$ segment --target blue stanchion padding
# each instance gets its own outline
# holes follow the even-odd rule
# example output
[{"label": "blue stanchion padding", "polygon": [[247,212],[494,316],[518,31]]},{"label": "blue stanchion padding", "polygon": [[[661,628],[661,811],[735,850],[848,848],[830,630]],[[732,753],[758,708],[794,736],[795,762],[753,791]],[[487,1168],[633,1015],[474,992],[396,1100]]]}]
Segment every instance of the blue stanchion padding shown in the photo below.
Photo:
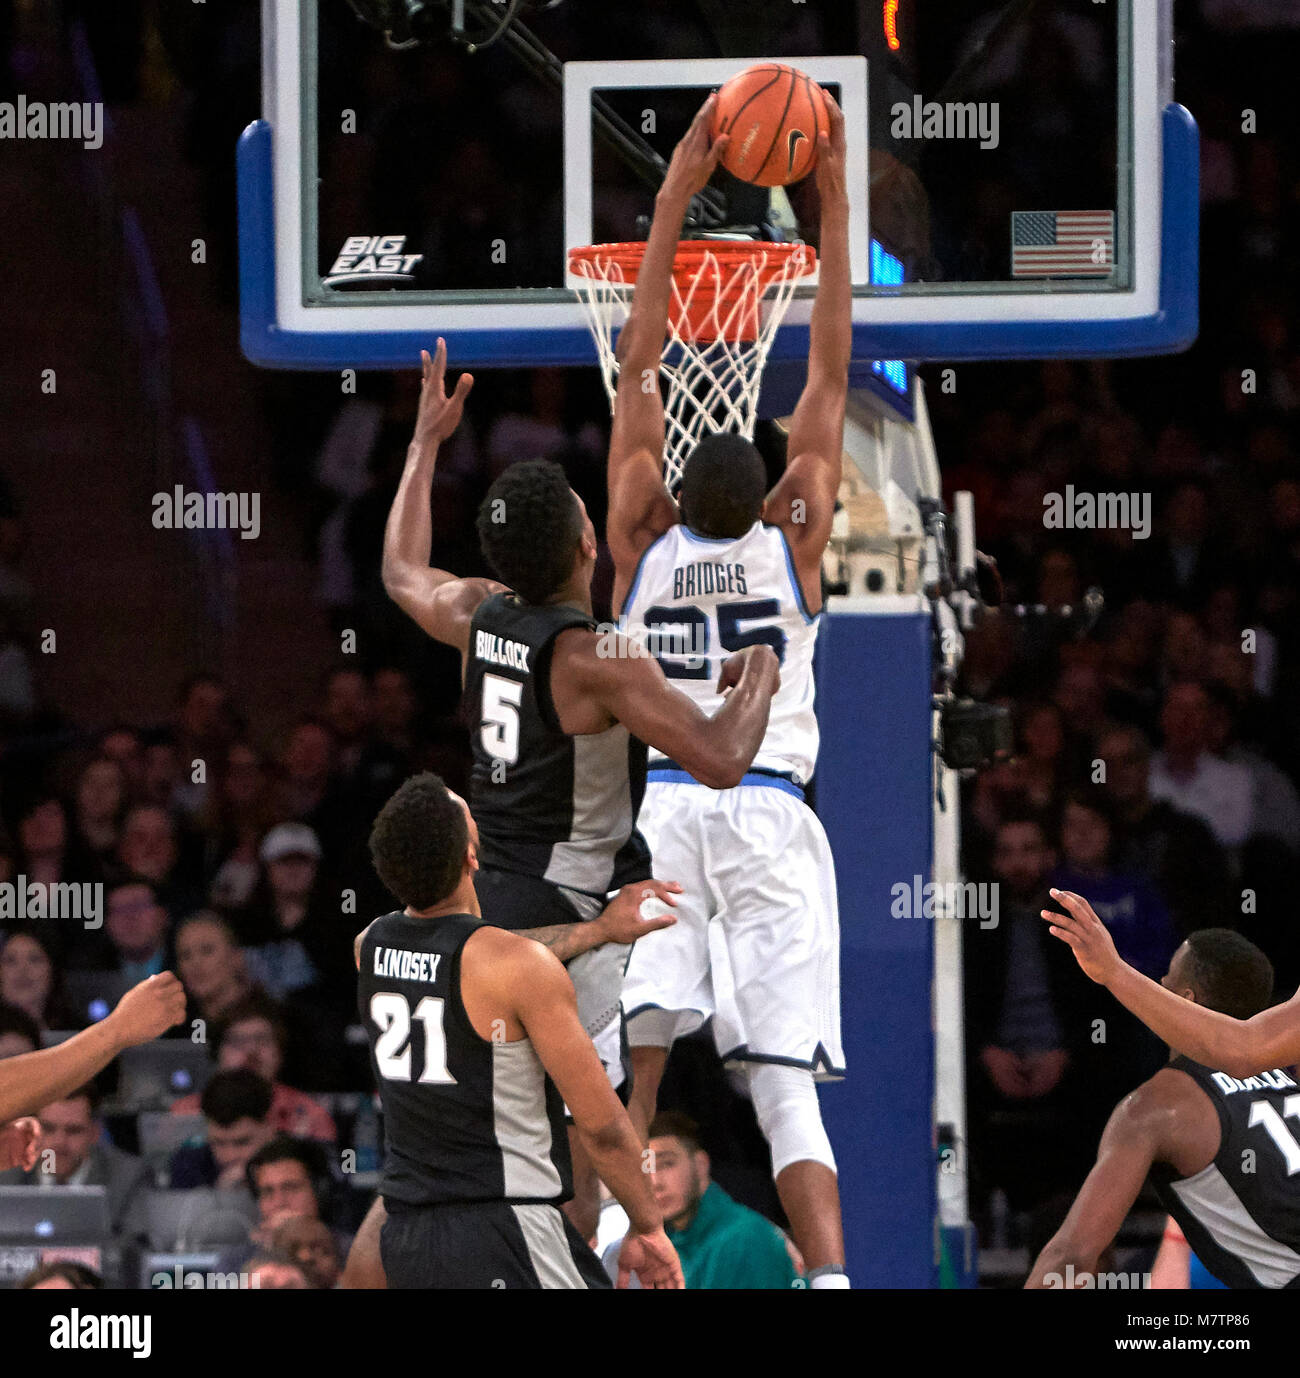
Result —
[{"label": "blue stanchion padding", "polygon": [[828,611],[819,637],[817,694],[821,740],[815,800],[835,858],[842,938],[841,981],[846,1078],[822,1089],[822,1106],[838,1165],[849,1273],[854,1286],[924,1288],[935,1286],[936,1167],[932,1136],[934,1047],[931,1029],[932,920],[891,916],[892,887],[930,880],[932,844],[931,781],[931,623],[928,614],[878,615]]}]

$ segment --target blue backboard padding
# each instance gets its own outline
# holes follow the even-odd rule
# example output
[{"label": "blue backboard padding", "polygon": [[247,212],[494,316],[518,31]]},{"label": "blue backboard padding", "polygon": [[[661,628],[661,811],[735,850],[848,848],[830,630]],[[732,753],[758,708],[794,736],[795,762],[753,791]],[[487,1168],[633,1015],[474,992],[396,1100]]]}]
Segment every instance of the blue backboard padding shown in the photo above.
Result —
[{"label": "blue backboard padding", "polygon": [[841,981],[846,1079],[821,1090],[822,1107],[838,1165],[848,1268],[854,1286],[927,1288],[935,1285],[936,1156],[932,1140],[934,1049],[931,1021],[933,920],[890,917],[892,886],[931,876],[931,621],[926,613],[902,615],[827,613],[818,641],[817,692],[821,742],[816,780],[816,805],[835,859],[841,930]]},{"label": "blue backboard padding", "polygon": [[[854,326],[853,358],[866,364],[875,359],[934,360],[1115,357],[1173,353],[1191,347],[1198,331],[1199,195],[1199,135],[1193,118],[1183,107],[1172,103],[1163,111],[1163,203],[1159,310],[1145,318],[1014,323],[862,324]],[[381,370],[418,366],[419,351],[432,343],[426,331],[312,333],[284,329],[277,322],[275,296],[275,237],[270,124],[257,120],[244,131],[237,150],[241,319],[241,348],[250,361],[271,368]],[[450,358],[465,366],[596,365],[595,348],[585,327],[558,330],[446,331]],[[779,332],[770,358],[775,362],[807,360],[808,327],[790,326]]]}]

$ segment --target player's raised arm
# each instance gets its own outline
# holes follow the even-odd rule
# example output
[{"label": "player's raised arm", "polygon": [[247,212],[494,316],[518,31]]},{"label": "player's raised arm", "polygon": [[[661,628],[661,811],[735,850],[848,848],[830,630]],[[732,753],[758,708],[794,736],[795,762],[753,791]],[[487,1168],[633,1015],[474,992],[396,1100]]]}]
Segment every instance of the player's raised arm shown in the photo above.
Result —
[{"label": "player's raised arm", "polygon": [[784,530],[805,586],[819,587],[820,562],[830,533],[842,468],[843,431],[852,343],[852,295],[848,245],[849,207],[845,169],[845,128],[843,114],[828,93],[824,95],[831,129],[820,136],[816,175],[821,208],[820,279],[811,319],[808,377],[789,428],[787,470],[768,498],[764,517]]},{"label": "player's raised arm", "polygon": [[[493,934],[494,980],[499,990],[512,993],[513,1011],[565,1103],[599,1176],[629,1215],[629,1232],[620,1263],[620,1286],[625,1286],[628,1269],[636,1272],[644,1288],[681,1289],[683,1283],[679,1261],[663,1227],[639,1139],[625,1110],[609,1082],[593,1045],[580,1022],[573,985],[557,958],[536,944],[515,942],[516,935]],[[470,941],[482,944],[481,934]]]},{"label": "player's raised arm", "polygon": [[678,520],[676,506],[664,487],[662,471],[666,424],[659,387],[659,366],[667,328],[674,256],[691,199],[707,183],[728,140],[724,135],[710,145],[709,124],[715,100],[711,95],[676,148],[656,200],[652,227],[638,274],[628,319],[618,340],[619,371],[609,452],[607,538],[616,567],[616,607],[643,549]]},{"label": "player's raised arm", "polygon": [[1084,898],[1072,892],[1052,890],[1051,894],[1067,912],[1041,911],[1053,934],[1071,947],[1081,968],[1092,979],[1102,985],[1172,1049],[1209,1068],[1240,1078],[1300,1062],[1300,994],[1247,1020],[1240,1020],[1186,1000],[1135,970],[1120,959],[1108,930]]},{"label": "player's raised arm", "polygon": [[185,994],[181,982],[173,973],[164,972],[145,979],[126,992],[108,1017],[55,1046],[0,1061],[0,1126],[20,1116],[32,1115],[92,1078],[123,1050],[156,1038],[185,1017]]},{"label": "player's raised arm", "polygon": [[429,567],[432,546],[431,485],[439,447],[457,428],[474,378],[462,373],[450,397],[445,393],[446,341],[439,339],[434,357],[422,350],[423,382],[417,422],[400,483],[386,524],[382,564],[383,585],[392,600],[431,636],[464,651],[468,644],[470,621],[479,603],[503,586],[487,579],[460,579],[445,570]]},{"label": "player's raised arm", "polygon": [[[725,661],[718,685],[727,700],[712,718],[666,680],[661,666],[640,646],[619,635],[573,632],[565,633],[557,642],[551,669],[553,690],[561,687],[567,701],[585,703],[605,717],[622,723],[634,736],[677,763],[703,785],[719,790],[737,786],[755,757],[766,731],[772,696],[780,686],[779,662],[769,645],[748,646]],[[606,724],[564,723],[567,730],[587,732]]]}]

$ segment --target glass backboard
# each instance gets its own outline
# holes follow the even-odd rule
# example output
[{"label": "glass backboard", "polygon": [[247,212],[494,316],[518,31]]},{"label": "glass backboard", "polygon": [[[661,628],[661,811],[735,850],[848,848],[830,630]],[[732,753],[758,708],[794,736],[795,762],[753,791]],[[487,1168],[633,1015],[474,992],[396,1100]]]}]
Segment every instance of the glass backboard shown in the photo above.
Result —
[{"label": "glass backboard", "polygon": [[[847,112],[857,361],[1143,354],[1184,349],[1196,335],[1197,137],[1193,120],[1172,98],[1172,34],[1167,0],[646,0],[396,0],[368,7],[413,15],[409,45],[397,50],[345,0],[266,0],[264,8],[264,118],[246,131],[239,150],[243,349],[254,362],[287,367],[409,366],[434,333],[445,335],[457,365],[584,364],[596,359],[579,304],[565,278],[566,250],[577,244],[644,237],[663,162],[706,94],[754,60],[787,59],[829,88]],[[759,234],[817,240],[817,200],[811,179],[774,196],[719,173],[698,209],[702,228],[756,226]],[[772,352],[778,362],[805,354],[813,285],[800,289]]]}]

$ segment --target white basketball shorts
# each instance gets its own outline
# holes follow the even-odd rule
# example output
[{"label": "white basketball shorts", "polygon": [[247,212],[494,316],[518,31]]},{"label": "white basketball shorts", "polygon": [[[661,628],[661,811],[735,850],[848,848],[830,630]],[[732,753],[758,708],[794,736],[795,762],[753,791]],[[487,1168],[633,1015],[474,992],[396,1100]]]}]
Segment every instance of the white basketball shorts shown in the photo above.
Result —
[{"label": "white basketball shorts", "polygon": [[637,823],[650,847],[655,878],[682,883],[673,927],[648,934],[634,945],[622,988],[630,1044],[663,1045],[663,1016],[652,1011],[676,1013],[671,1038],[689,1033],[711,1018],[719,1054],[728,1062],[767,1061],[810,1068],[821,1079],[836,1079],[844,1073],[840,1026],[838,913],[831,851],[819,820],[801,798],[775,784],[748,784],[717,792],[692,782],[658,781],[650,776]]}]

